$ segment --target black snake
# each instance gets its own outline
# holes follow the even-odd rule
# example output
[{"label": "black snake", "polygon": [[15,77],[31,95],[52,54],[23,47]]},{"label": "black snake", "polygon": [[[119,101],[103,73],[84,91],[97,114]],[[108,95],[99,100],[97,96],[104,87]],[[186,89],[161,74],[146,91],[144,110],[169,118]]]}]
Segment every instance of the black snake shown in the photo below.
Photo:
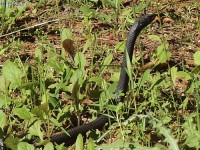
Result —
[{"label": "black snake", "polygon": [[[138,35],[141,31],[143,29],[149,24],[153,21],[156,16],[156,14],[148,14],[144,16],[143,16],[137,20],[135,22],[132,26],[129,32],[127,40],[126,47],[124,53],[121,71],[119,80],[118,85],[116,90],[116,94],[120,93],[122,92],[125,96],[125,94],[127,90],[129,79],[128,75],[125,70],[126,70],[127,66],[127,62],[126,53],[127,51],[130,61],[132,61],[133,51],[135,42]],[[104,115],[100,115],[97,119],[87,124],[80,126],[67,130],[68,135],[64,133],[62,133],[56,134],[51,136],[51,141],[59,144],[62,143],[67,143],[65,144],[72,143],[76,140],[78,134],[84,134],[90,130],[93,130],[101,128],[108,122],[108,117]],[[119,96],[115,101],[116,104],[123,101],[124,97],[124,96]]]},{"label": "black snake", "polygon": [[[128,74],[126,73],[127,63],[126,53],[128,53],[128,54],[130,61],[132,61],[133,51],[135,42],[137,37],[141,31],[143,29],[153,21],[157,15],[155,14],[148,14],[141,17],[135,21],[130,30],[127,38],[126,47],[124,51],[124,53],[121,71],[119,80],[118,85],[116,91],[116,95],[119,95],[119,93],[123,93],[123,95],[125,95],[127,90],[127,87],[129,80]],[[101,128],[107,123],[108,123],[108,117],[104,115],[100,115],[97,119],[87,124],[82,125],[71,129],[67,130],[68,136],[67,134],[63,132],[55,134],[53,134],[50,138],[51,142],[59,144],[64,143],[67,145],[72,144],[74,143],[76,139],[79,134],[83,134],[83,135],[90,130],[93,130]],[[118,97],[114,100],[116,104],[123,101],[124,97],[125,96],[116,96]]]}]

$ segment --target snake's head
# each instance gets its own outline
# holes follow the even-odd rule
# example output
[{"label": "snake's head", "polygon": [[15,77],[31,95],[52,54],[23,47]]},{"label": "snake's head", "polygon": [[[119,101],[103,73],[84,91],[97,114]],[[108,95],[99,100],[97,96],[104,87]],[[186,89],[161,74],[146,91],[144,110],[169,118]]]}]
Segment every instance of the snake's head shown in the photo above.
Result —
[{"label": "snake's head", "polygon": [[143,29],[144,28],[154,20],[157,15],[158,14],[147,14],[138,19],[138,24],[140,27],[138,28]]}]

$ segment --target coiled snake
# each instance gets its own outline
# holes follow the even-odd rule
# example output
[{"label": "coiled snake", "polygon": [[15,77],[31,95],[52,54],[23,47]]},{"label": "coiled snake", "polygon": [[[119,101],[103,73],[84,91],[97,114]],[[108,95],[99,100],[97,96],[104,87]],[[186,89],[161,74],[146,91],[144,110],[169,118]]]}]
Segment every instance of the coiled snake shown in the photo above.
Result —
[{"label": "coiled snake", "polygon": [[[137,37],[141,31],[143,29],[152,22],[157,15],[155,14],[149,14],[145,15],[136,20],[134,24],[132,26],[129,32],[127,40],[126,47],[124,51],[123,61],[118,84],[116,91],[116,95],[119,95],[119,93],[123,93],[123,95],[125,95],[127,90],[127,87],[129,80],[128,74],[126,73],[127,63],[126,53],[128,54],[130,61],[132,61],[133,51],[135,42]],[[80,134],[84,134],[90,130],[93,130],[101,128],[107,123],[108,123],[108,117],[104,115],[100,115],[97,119],[87,124],[82,125],[71,129],[67,130],[68,136],[65,132],[61,133],[53,134],[50,138],[51,142],[59,144],[64,143],[67,145],[74,143],[79,133]],[[116,104],[123,101],[124,97],[125,96],[116,96],[118,97],[114,100]]]}]

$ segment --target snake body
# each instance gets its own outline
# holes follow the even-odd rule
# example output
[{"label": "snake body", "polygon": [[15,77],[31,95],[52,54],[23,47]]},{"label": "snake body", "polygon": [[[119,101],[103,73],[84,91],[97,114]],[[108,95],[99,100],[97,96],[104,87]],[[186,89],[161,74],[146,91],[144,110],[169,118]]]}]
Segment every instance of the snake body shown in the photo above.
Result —
[{"label": "snake body", "polygon": [[[126,71],[127,65],[127,57],[126,59],[127,53],[131,62],[132,61],[134,45],[137,37],[141,31],[143,29],[153,21],[156,16],[156,14],[147,14],[136,20],[134,24],[132,26],[130,30],[127,38],[126,47],[124,51],[123,61],[118,84],[116,91],[116,95],[119,95],[119,93],[123,93],[123,96],[116,96],[118,97],[114,100],[116,104],[123,101],[125,95],[127,90],[129,79],[128,75]],[[104,115],[100,115],[97,119],[87,124],[82,125],[71,129],[67,130],[68,135],[65,133],[59,133],[51,136],[51,141],[59,144],[64,143],[67,145],[74,143],[79,133],[80,134],[84,134],[90,130],[93,130],[101,128],[109,121],[108,117]]]},{"label": "snake body", "polygon": [[[125,95],[127,90],[129,79],[128,75],[126,71],[127,65],[127,57],[126,59],[127,53],[130,60],[131,61],[132,61],[134,45],[137,37],[141,31],[143,29],[152,22],[157,15],[155,14],[148,14],[141,17],[135,21],[130,30],[127,38],[126,47],[124,51],[123,61],[118,84],[116,91],[116,97],[117,97],[114,101],[115,104],[118,104],[119,102],[123,102],[124,98]],[[101,128],[107,123],[108,123],[109,118],[108,117],[104,115],[100,115],[97,119],[87,124],[82,125],[68,130],[67,131],[68,134],[61,132],[54,134],[50,137],[51,142],[59,144],[64,143],[67,145],[73,144],[79,134],[83,134],[83,135],[90,130],[100,129]],[[32,143],[36,145],[36,141]],[[123,93],[123,96],[120,95],[120,93]],[[3,145],[3,143],[0,143],[1,144]]]}]

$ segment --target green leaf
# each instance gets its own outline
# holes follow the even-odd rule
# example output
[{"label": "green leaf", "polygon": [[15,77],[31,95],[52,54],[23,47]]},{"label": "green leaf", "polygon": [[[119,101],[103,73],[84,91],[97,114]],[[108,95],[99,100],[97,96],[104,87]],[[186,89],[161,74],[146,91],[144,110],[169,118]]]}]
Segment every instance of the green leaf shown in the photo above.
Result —
[{"label": "green leaf", "polygon": [[192,71],[193,74],[198,74],[200,71],[200,65],[197,65]]},{"label": "green leaf", "polygon": [[66,133],[68,136],[69,134],[67,132],[57,120],[53,118],[50,118],[50,120],[53,124],[62,129],[62,131]]},{"label": "green leaf", "polygon": [[31,111],[31,113],[35,115],[41,119],[44,120],[44,116],[45,112],[38,106],[35,106]]},{"label": "green leaf", "polygon": [[101,70],[102,69],[101,73],[102,72],[104,72],[105,68],[105,66],[109,65],[112,60],[113,56],[114,55],[110,54],[104,59],[102,66]]},{"label": "green leaf", "polygon": [[9,137],[7,138],[6,139],[4,142],[4,144],[5,144],[7,148],[9,148],[13,150],[17,150],[17,144],[21,141],[17,138],[11,137]]},{"label": "green leaf", "polygon": [[138,83],[139,85],[139,90],[144,84],[144,83],[150,79],[150,75],[151,69],[147,69],[143,74],[141,79],[140,79]]},{"label": "green leaf", "polygon": [[46,144],[45,143],[44,150],[53,150],[54,148],[53,143],[49,142]]},{"label": "green leaf", "polygon": [[27,119],[31,119],[32,117],[31,113],[24,107],[20,108],[15,108],[13,109],[13,113],[19,117],[20,118],[26,120]]},{"label": "green leaf", "polygon": [[35,57],[39,59],[37,60],[40,60],[41,62],[42,57],[42,53],[40,49],[36,49],[34,53],[35,53]]},{"label": "green leaf", "polygon": [[157,41],[161,43],[162,42],[159,36],[155,35],[149,35],[148,37],[152,40]]},{"label": "green leaf", "polygon": [[[195,134],[188,136],[185,142],[184,143],[185,145],[186,143],[189,147],[194,148],[194,147],[198,149],[200,148],[200,143],[199,145],[200,141],[200,136],[196,134]],[[198,134],[198,131],[197,132]]]},{"label": "green leaf", "polygon": [[64,146],[64,143],[63,143],[59,145],[56,145],[55,148],[57,150],[70,150]]},{"label": "green leaf", "polygon": [[80,11],[84,14],[85,17],[91,18],[96,16],[96,10],[94,9],[89,9],[91,8],[87,5],[83,5],[80,7]]},{"label": "green leaf", "polygon": [[200,65],[200,51],[196,51],[194,55],[194,62],[196,65]]},{"label": "green leaf", "polygon": [[35,123],[32,125],[31,126],[29,129],[29,133],[32,135],[37,136],[41,139],[43,139],[43,131],[42,133],[40,129],[41,125],[41,121],[39,120],[36,121],[34,120],[31,121]]},{"label": "green leaf", "polygon": [[52,57],[51,57],[48,62],[47,64],[51,67],[53,67],[53,68],[56,72],[60,73],[60,74],[64,72],[64,63],[61,63],[57,61],[57,55]]},{"label": "green leaf", "polygon": [[72,33],[70,29],[69,28],[65,28],[62,30],[61,37],[61,41],[64,41],[66,39],[72,39]]},{"label": "green leaf", "polygon": [[93,139],[89,138],[87,148],[87,150],[94,150],[95,148],[95,144]]},{"label": "green leaf", "polygon": [[58,127],[61,127],[62,126],[56,119],[52,118],[50,118],[50,121],[55,125]]},{"label": "green leaf", "polygon": [[171,78],[174,85],[176,85],[177,71],[177,67],[173,67],[170,69],[171,73]]},{"label": "green leaf", "polygon": [[[6,106],[6,108],[9,108],[9,106],[13,101],[13,99],[8,96],[7,96],[0,94],[0,108],[4,108],[2,107]],[[14,102],[15,102],[15,101],[14,100]]]},{"label": "green leaf", "polygon": [[178,71],[177,74],[178,77],[182,77],[186,79],[187,80],[192,80],[192,76],[188,73],[183,71]]},{"label": "green leaf", "polygon": [[20,142],[19,144],[18,142],[17,149],[20,150],[34,150],[34,146],[25,142]]},{"label": "green leaf", "polygon": [[90,82],[94,82],[100,85],[101,85],[102,81],[103,81],[102,77],[100,77],[94,76],[90,78],[89,81]]},{"label": "green leaf", "polygon": [[81,72],[85,72],[85,68],[84,68],[86,64],[86,60],[85,57],[82,52],[78,52],[75,56],[74,61],[75,61],[75,65],[78,66],[79,64],[79,68],[83,71]]},{"label": "green leaf", "polygon": [[94,43],[94,39],[95,39],[93,35],[89,35],[89,36],[86,41],[83,47],[83,52],[82,50],[83,54],[86,50],[88,50],[89,47]]},{"label": "green leaf", "polygon": [[138,3],[140,4],[136,6],[134,12],[137,13],[141,12],[141,11],[147,7],[150,1],[148,2],[144,2]]},{"label": "green leaf", "polygon": [[79,134],[76,140],[76,146],[75,150],[84,150],[83,145],[83,138],[81,134]]},{"label": "green leaf", "polygon": [[125,41],[121,41],[123,42],[118,42],[116,46],[115,47],[118,52],[124,52],[124,50],[126,46],[126,45]]},{"label": "green leaf", "polygon": [[8,48],[9,47],[0,47],[0,55],[2,55]]},{"label": "green leaf", "polygon": [[177,140],[172,137],[171,134],[170,130],[164,126],[163,125],[160,121],[155,118],[152,117],[151,122],[152,120],[153,126],[153,127],[158,129],[160,134],[162,134],[164,137],[165,135],[165,137],[164,141],[168,143],[169,145],[169,149],[175,150],[179,150],[178,143],[177,145]]},{"label": "green leaf", "polygon": [[0,111],[0,128],[3,129],[7,122],[7,118],[5,113],[1,110]]},{"label": "green leaf", "polygon": [[158,46],[156,50],[157,52],[157,54],[156,54],[159,60],[157,63],[157,64],[166,62],[171,56],[171,53],[169,52],[167,52],[169,45],[167,42],[163,42],[162,44]]},{"label": "green leaf", "polygon": [[5,62],[3,66],[2,71],[3,77],[7,80],[11,82],[11,83],[10,87],[14,89],[20,86],[21,84],[21,80],[25,75],[22,70],[18,68],[18,66],[14,63],[8,60],[8,61]]}]

